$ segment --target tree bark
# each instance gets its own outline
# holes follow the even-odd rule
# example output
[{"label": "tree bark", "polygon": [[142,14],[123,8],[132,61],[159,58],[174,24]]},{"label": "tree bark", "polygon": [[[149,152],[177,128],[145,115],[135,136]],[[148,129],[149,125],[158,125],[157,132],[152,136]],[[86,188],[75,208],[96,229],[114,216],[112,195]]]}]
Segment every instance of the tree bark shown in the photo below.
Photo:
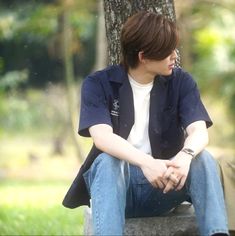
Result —
[{"label": "tree bark", "polygon": [[[121,52],[120,41],[120,37],[121,27],[128,17],[139,11],[144,10],[155,12],[159,13],[164,15],[173,21],[177,20],[176,19],[175,14],[174,0],[137,0],[139,1],[133,0],[104,0],[105,23],[106,29],[106,33],[108,44],[108,52],[109,64],[118,64],[120,61]],[[179,52],[177,51],[178,56],[176,65],[179,66],[180,62]]]}]

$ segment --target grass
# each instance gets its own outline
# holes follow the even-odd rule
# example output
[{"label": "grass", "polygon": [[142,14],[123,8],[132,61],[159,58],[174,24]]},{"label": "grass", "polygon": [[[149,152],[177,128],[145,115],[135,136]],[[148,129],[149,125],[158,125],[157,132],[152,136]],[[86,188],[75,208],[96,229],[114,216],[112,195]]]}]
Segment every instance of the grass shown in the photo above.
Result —
[{"label": "grass", "polygon": [[63,197],[70,183],[66,181],[22,181],[8,180],[1,183],[0,188],[1,195],[0,208],[0,235],[83,235],[83,208],[78,208],[71,210],[63,207],[61,204]]},{"label": "grass", "polygon": [[[0,143],[0,235],[79,235],[83,235],[83,207],[71,210],[62,206],[62,200],[77,172],[81,164],[76,157],[73,145],[67,138],[64,145],[64,151],[63,155],[57,155],[53,154],[53,142],[50,134],[46,133],[42,136],[40,135],[36,136],[22,133],[19,135],[2,135]],[[84,143],[84,146],[89,145]],[[32,160],[32,154],[34,157]]]}]

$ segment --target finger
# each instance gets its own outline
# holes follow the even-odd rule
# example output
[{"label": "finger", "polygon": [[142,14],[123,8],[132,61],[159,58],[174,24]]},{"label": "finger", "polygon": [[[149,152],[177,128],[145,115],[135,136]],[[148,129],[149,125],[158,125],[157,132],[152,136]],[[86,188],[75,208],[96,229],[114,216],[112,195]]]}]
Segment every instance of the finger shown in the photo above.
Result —
[{"label": "finger", "polygon": [[157,184],[160,189],[163,189],[165,186],[163,182],[159,179],[155,181],[157,182]]},{"label": "finger", "polygon": [[166,186],[169,180],[169,179],[162,178],[161,181],[164,185],[165,186]]},{"label": "finger", "polygon": [[168,180],[169,179],[171,174],[172,174],[173,170],[172,166],[171,168],[170,166],[166,171],[163,176],[163,179]]},{"label": "finger", "polygon": [[154,180],[156,181],[151,182],[151,184],[154,188],[158,188],[163,189],[165,185],[159,180]]},{"label": "finger", "polygon": [[187,176],[182,176],[182,178],[181,178],[177,187],[176,190],[177,191],[181,190],[184,186],[186,181]]},{"label": "finger", "polygon": [[169,177],[172,182],[177,185],[179,183],[179,179],[177,177],[173,172]]},{"label": "finger", "polygon": [[175,187],[174,186],[174,185],[172,181],[168,181],[167,185],[166,186],[163,191],[164,194],[168,192]]},{"label": "finger", "polygon": [[151,185],[155,188],[159,188],[158,184],[155,182],[151,182]]}]

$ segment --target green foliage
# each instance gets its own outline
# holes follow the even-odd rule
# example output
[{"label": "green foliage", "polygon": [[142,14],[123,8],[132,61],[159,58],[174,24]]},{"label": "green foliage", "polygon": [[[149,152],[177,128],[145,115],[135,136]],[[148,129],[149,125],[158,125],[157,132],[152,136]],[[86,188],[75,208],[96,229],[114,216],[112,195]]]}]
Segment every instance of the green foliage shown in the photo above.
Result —
[{"label": "green foliage", "polygon": [[[0,38],[9,39],[15,38],[16,39],[21,39],[22,37],[26,37],[34,39],[43,40],[47,39],[55,34],[58,28],[58,17],[62,10],[60,6],[55,4],[28,3],[19,6],[12,11],[12,9],[4,9],[4,11],[0,11]],[[70,21],[73,28],[77,35],[83,39],[87,39],[92,36],[93,32],[92,33],[93,28],[92,28],[95,22],[94,15],[86,8],[82,10],[79,8],[75,8],[71,13]]]},{"label": "green foliage", "polygon": [[44,40],[46,39],[54,33],[56,32],[57,28],[57,19],[58,11],[55,7],[51,5],[45,6],[41,4],[37,4],[37,6],[30,5],[22,7],[19,8],[18,15],[19,26],[16,35],[19,38],[23,36],[25,37]]},{"label": "green foliage", "polygon": [[45,92],[43,93],[37,90],[27,90],[24,95],[16,92],[7,94],[7,96],[2,94],[0,101],[0,131],[9,133],[22,132],[27,132],[25,133],[34,132],[39,132],[48,131],[52,134],[57,133],[61,130],[65,129],[67,120],[67,115],[66,101],[63,88],[59,86],[49,86]]},{"label": "green foliage", "polygon": [[[0,72],[3,74],[11,71],[27,69],[29,72],[29,77],[27,84],[35,86],[43,86],[49,81],[57,82],[62,80],[64,72],[63,67],[62,44],[63,46],[62,30],[63,20],[61,16],[65,9],[61,1],[28,1],[23,4],[18,1],[11,1],[8,6],[6,1],[0,8]],[[74,1],[74,6],[69,11],[69,22],[73,35],[71,46],[74,61],[75,73],[76,77],[85,75],[90,72],[94,62],[95,41],[96,39],[95,34],[96,20],[95,22],[96,6],[96,0],[90,0],[89,2],[82,0]]]},{"label": "green foliage", "polygon": [[216,30],[212,28],[205,28],[203,29],[195,32],[196,43],[195,43],[194,47],[195,47],[194,49],[198,54],[199,57],[207,57],[212,55],[214,50],[215,50],[217,45],[223,41],[223,39],[219,31]]},{"label": "green foliage", "polygon": [[12,71],[8,72],[2,77],[0,77],[0,93],[5,91],[8,90],[14,90],[20,85],[25,84],[28,78],[28,71],[26,70],[22,70],[24,71]]},{"label": "green foliage", "polygon": [[35,104],[35,102],[31,101],[32,102],[27,102],[26,98],[20,97],[17,98],[13,95],[1,100],[1,116],[0,123],[3,130],[13,132],[16,130],[21,133],[23,130],[27,130],[36,125],[36,124],[40,125],[40,123],[37,123],[44,120],[39,118],[42,111],[42,106],[41,108],[40,104]]},{"label": "green foliage", "polygon": [[223,5],[215,4],[211,7],[205,5],[201,9],[197,4],[196,9],[197,9],[196,14],[202,14],[203,16],[199,22],[199,23],[192,32],[193,39],[194,41],[192,49],[193,60],[193,66],[191,70],[198,82],[203,92],[207,94],[210,93],[218,97],[227,97],[228,103],[230,106],[231,115],[235,118],[235,102],[234,98],[235,90],[235,48],[234,44],[235,38],[234,34],[235,30],[235,20],[234,13],[228,8],[224,8]]},{"label": "green foliage", "polygon": [[90,12],[82,11],[72,11],[71,14],[70,18],[72,27],[76,36],[79,37],[81,41],[89,40],[94,34],[95,19],[94,15],[89,13]]}]

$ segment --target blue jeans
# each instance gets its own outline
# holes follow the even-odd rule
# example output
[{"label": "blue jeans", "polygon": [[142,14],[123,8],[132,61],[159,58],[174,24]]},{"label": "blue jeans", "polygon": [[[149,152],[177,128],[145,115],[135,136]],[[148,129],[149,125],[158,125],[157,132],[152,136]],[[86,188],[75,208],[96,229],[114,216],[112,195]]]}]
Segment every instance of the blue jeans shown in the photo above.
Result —
[{"label": "blue jeans", "polygon": [[134,217],[141,217],[158,216],[166,213],[184,201],[192,201],[195,211],[196,217],[201,235],[212,235],[216,233],[223,233],[228,234],[227,225],[227,220],[223,194],[221,185],[214,160],[208,152],[203,151],[196,158],[192,160],[189,173],[184,188],[179,191],[171,191],[165,194],[159,189],[153,187],[144,176],[141,169],[104,153],[100,154],[95,160],[89,170],[83,175],[91,196],[92,213],[93,227],[95,235],[123,235],[125,223],[125,218]]}]

